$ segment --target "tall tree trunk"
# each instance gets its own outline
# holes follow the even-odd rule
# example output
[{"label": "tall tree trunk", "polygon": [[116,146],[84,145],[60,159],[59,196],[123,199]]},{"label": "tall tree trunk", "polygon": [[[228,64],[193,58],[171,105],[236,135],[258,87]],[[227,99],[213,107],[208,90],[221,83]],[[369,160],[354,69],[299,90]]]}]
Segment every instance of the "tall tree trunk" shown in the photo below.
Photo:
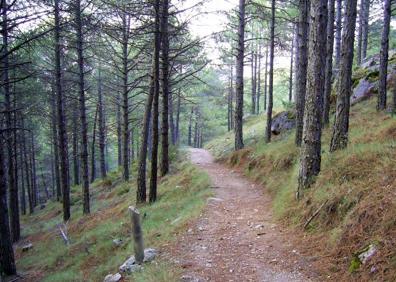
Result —
[{"label": "tall tree trunk", "polygon": [[321,161],[321,139],[323,98],[324,90],[326,57],[322,55],[326,53],[326,33],[322,31],[326,29],[328,13],[327,8],[327,0],[311,0],[311,26],[309,34],[309,58],[307,76],[307,91],[304,115],[304,126],[301,150],[300,165],[298,181],[297,200],[301,197],[304,189],[308,188],[314,181],[314,177],[318,175],[320,171]]},{"label": "tall tree trunk", "polygon": [[269,64],[269,81],[268,98],[267,121],[265,135],[265,140],[268,144],[271,140],[272,112],[273,108],[273,78],[274,58],[275,36],[275,0],[271,0],[271,12],[270,35],[270,41]]},{"label": "tall tree trunk", "polygon": [[[160,47],[161,43],[160,28],[160,0],[155,0],[154,7],[155,18],[155,22],[154,63],[153,80],[154,88],[153,107],[152,120],[153,124],[152,143],[153,144],[152,151],[151,173],[150,180],[150,184],[149,199],[150,203],[156,202],[157,196],[157,186],[158,156],[159,134],[159,106],[160,84],[159,56]],[[169,102],[172,103],[172,101]]]},{"label": "tall tree trunk", "polygon": [[180,125],[180,119],[181,101],[181,89],[179,89],[177,100],[176,117],[176,130],[175,128],[176,134],[176,144],[179,144],[180,140],[180,129],[179,131]]},{"label": "tall tree trunk", "polygon": [[98,115],[99,107],[99,103],[98,103],[96,108],[94,120],[92,135],[91,152],[91,175],[90,182],[93,183],[96,177],[96,161],[95,157],[96,137],[96,131]]},{"label": "tall tree trunk", "polygon": [[122,155],[123,177],[124,181],[129,181],[129,134],[129,107],[128,72],[128,60],[129,28],[130,22],[126,15],[123,11],[123,35],[122,48],[123,52],[122,63],[123,71],[122,69],[123,81],[122,106],[121,105],[122,111]]},{"label": "tall tree trunk", "polygon": [[338,73],[340,67],[341,53],[341,43],[342,23],[342,1],[344,0],[336,0],[337,5],[336,14],[336,26],[335,45],[335,67]]},{"label": "tall tree trunk", "polygon": [[77,42],[76,46],[77,52],[78,74],[79,78],[78,80],[79,100],[80,115],[81,137],[81,162],[82,182],[83,204],[83,214],[90,214],[90,204],[89,183],[88,150],[88,135],[87,133],[88,129],[86,113],[85,82],[83,47],[84,42],[83,41],[82,23],[81,14],[81,0],[75,0],[75,20],[76,38]]},{"label": "tall tree trunk", "polygon": [[2,37],[2,51],[3,55],[2,62],[2,68],[3,78],[2,76],[4,98],[5,114],[5,123],[6,129],[5,134],[7,153],[7,167],[9,198],[9,206],[10,226],[11,238],[13,242],[19,241],[20,236],[19,214],[18,197],[18,188],[16,185],[14,172],[15,170],[13,146],[12,121],[12,116],[13,110],[11,104],[11,95],[9,74],[9,70],[8,37],[8,24],[9,22],[7,16],[8,8],[7,1],[2,1],[2,31],[1,29]]},{"label": "tall tree trunk", "polygon": [[74,104],[72,115],[72,143],[73,169],[73,183],[75,186],[80,185],[80,171],[79,144],[78,123],[78,105],[73,100],[73,106]]},{"label": "tall tree trunk", "polygon": [[191,110],[189,119],[188,130],[188,146],[192,146],[192,123],[193,119],[194,107],[192,107]]},{"label": "tall tree trunk", "polygon": [[265,57],[265,70],[264,87],[264,98],[263,96],[264,102],[263,100],[264,108],[264,112],[266,112],[267,108],[267,99],[268,81],[268,61],[269,49],[267,44],[266,48]]},{"label": "tall tree trunk", "polygon": [[169,7],[169,0],[163,0],[162,5],[161,35],[162,47],[162,114],[161,141],[162,145],[161,156],[161,176],[167,175],[169,171],[169,125],[168,121],[169,93],[169,36],[168,29]]},{"label": "tall tree trunk", "polygon": [[262,51],[262,46],[260,42],[259,44],[258,60],[257,75],[257,98],[256,105],[257,103],[256,109],[256,113],[259,114],[260,112],[260,108],[261,90],[261,69]]},{"label": "tall tree trunk", "polygon": [[296,130],[295,143],[297,146],[301,146],[303,130],[304,113],[305,103],[306,87],[307,75],[308,53],[308,42],[309,20],[309,12],[310,0],[299,0],[299,16],[298,39],[298,57],[299,57],[296,76]]},{"label": "tall tree trunk", "polygon": [[106,127],[105,120],[104,105],[102,89],[101,71],[99,68],[98,81],[98,100],[99,110],[98,114],[99,114],[98,118],[99,128],[99,153],[100,165],[101,177],[102,179],[106,177],[107,176],[106,163],[106,156],[105,152],[106,144]]},{"label": "tall tree trunk", "polygon": [[54,86],[54,88],[50,98],[51,106],[52,110],[51,115],[52,122],[51,126],[52,132],[53,147],[54,159],[55,184],[56,188],[56,197],[57,201],[60,201],[62,193],[61,192],[61,185],[59,165],[59,152],[58,137],[57,122],[56,101],[56,90]]},{"label": "tall tree trunk", "polygon": [[368,38],[369,30],[369,25],[370,5],[370,0],[362,0],[364,3],[364,13],[363,17],[362,36],[362,52],[361,54],[362,60],[366,59],[367,55]]},{"label": "tall tree trunk", "polygon": [[326,59],[325,83],[324,99],[323,106],[323,124],[328,126],[329,122],[330,104],[330,99],[332,87],[332,77],[333,69],[332,71],[333,59],[334,37],[334,26],[335,4],[335,0],[328,0],[328,12],[327,35]]},{"label": "tall tree trunk", "polygon": [[239,0],[239,4],[238,21],[239,21],[238,28],[238,43],[237,47],[236,70],[236,89],[235,93],[236,97],[235,120],[235,150],[239,150],[244,147],[243,138],[243,107],[244,85],[243,77],[244,67],[244,54],[245,48],[244,44],[245,40],[245,0]]},{"label": "tall tree trunk", "polygon": [[118,167],[121,167],[122,165],[122,138],[121,119],[121,102],[120,93],[117,93],[116,106],[116,111],[117,135],[117,153]]},{"label": "tall tree trunk", "polygon": [[357,0],[346,1],[346,11],[341,50],[342,55],[341,59],[337,94],[336,113],[331,142],[330,151],[333,152],[339,149],[342,149],[346,147],[348,142],[349,120],[350,102],[350,98],[352,90],[352,71],[354,44],[354,37],[356,21],[356,12]]},{"label": "tall tree trunk", "polygon": [[25,181],[27,177],[25,175],[24,164],[24,160],[23,135],[22,137],[23,132],[22,131],[19,140],[19,158],[21,182],[20,200],[21,206],[21,211],[23,215],[26,215],[26,190],[25,185],[26,181]]},{"label": "tall tree trunk", "polygon": [[[9,228],[10,224],[9,219],[7,204],[7,194],[6,173],[4,169],[4,161],[3,142],[4,136],[1,136],[0,153],[0,263],[2,271],[7,275],[16,275],[16,269],[14,257],[14,253],[12,243],[12,239]],[[7,10],[5,6],[7,4],[3,4],[3,14]]]},{"label": "tall tree trunk", "polygon": [[290,65],[289,84],[289,102],[291,102],[293,98],[293,80],[294,62],[294,49],[296,38],[296,32],[297,28],[294,28],[294,32],[293,36],[291,49],[290,56]]},{"label": "tall tree trunk", "polygon": [[64,221],[68,221],[70,217],[70,190],[69,173],[68,150],[68,144],[66,126],[66,119],[64,111],[64,97],[62,89],[61,57],[60,27],[59,0],[54,0],[55,8],[55,26],[54,30],[55,52],[55,80],[57,100],[57,108],[58,130],[58,141],[60,160],[61,187],[63,198],[63,217]]},{"label": "tall tree trunk", "polygon": [[173,102],[173,98],[174,96],[172,91],[170,91],[169,94],[169,124],[170,128],[171,138],[172,145],[176,145],[175,127],[174,119]]},{"label": "tall tree trunk", "polygon": [[253,116],[256,112],[256,88],[256,74],[257,60],[257,56],[253,50],[251,53],[251,77],[252,75],[251,80],[252,87],[251,100],[252,103],[251,108],[251,113]]},{"label": "tall tree trunk", "polygon": [[385,110],[387,103],[387,76],[388,60],[389,38],[390,27],[391,9],[391,0],[384,0],[384,24],[382,33],[381,44],[380,59],[379,90],[377,108],[377,110]]},{"label": "tall tree trunk", "polygon": [[31,145],[31,157],[32,181],[32,198],[34,206],[37,206],[38,202],[37,203],[38,197],[38,192],[39,194],[37,183],[37,176],[36,163],[36,159],[35,144],[34,139],[33,132],[30,133]]},{"label": "tall tree trunk", "polygon": [[360,7],[358,15],[359,17],[359,22],[357,38],[357,45],[356,56],[356,60],[358,67],[361,63],[362,57],[362,35],[363,29],[364,13],[364,9],[365,5],[364,0],[360,0]]}]

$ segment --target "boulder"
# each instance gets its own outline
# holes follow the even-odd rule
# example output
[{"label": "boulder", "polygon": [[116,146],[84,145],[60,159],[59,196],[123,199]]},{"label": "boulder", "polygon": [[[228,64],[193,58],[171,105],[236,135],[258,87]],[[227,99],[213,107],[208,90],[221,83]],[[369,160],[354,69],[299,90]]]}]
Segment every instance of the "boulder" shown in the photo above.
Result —
[{"label": "boulder", "polygon": [[120,281],[122,277],[120,273],[115,273],[117,274],[111,274],[107,275],[104,279],[104,282],[116,282]]},{"label": "boulder", "polygon": [[289,111],[284,111],[277,114],[273,117],[271,129],[272,134],[277,135],[278,135],[283,132],[293,129],[295,126],[295,116],[293,112]]},{"label": "boulder", "polygon": [[350,102],[352,106],[353,105],[359,102],[369,98],[374,94],[374,88],[375,84],[370,82],[369,81],[365,79],[361,79],[358,84],[353,90],[353,91]]},{"label": "boulder", "polygon": [[[131,273],[139,270],[143,267],[142,266],[136,263],[136,261],[135,256],[132,256],[124,262],[120,267],[119,270],[122,273],[126,273],[124,272]],[[144,250],[144,263],[146,263],[150,262],[154,260],[158,253],[157,250],[150,248]]]}]

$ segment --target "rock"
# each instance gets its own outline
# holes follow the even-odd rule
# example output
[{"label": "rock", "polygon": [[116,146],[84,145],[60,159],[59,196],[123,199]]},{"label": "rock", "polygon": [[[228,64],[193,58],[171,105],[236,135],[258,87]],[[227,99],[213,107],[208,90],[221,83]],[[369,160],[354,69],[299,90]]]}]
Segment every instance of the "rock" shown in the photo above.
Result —
[{"label": "rock", "polygon": [[157,250],[150,248],[149,249],[145,249],[144,252],[144,262],[150,262],[154,260],[158,253]]},{"label": "rock", "polygon": [[[132,256],[128,259],[120,266],[119,271],[123,273],[125,272],[130,273],[140,270],[143,267],[140,265],[136,264],[136,261],[134,256]],[[154,260],[158,253],[155,249],[149,248],[144,250],[144,263],[150,262]]]},{"label": "rock", "polygon": [[358,256],[358,257],[362,264],[365,264],[371,257],[375,255],[377,251],[377,247],[373,244],[370,244],[366,249],[365,251],[361,252]]},{"label": "rock", "polygon": [[293,129],[295,126],[295,114],[290,111],[284,111],[279,113],[274,116],[272,122],[271,131],[274,135],[278,135],[283,132],[286,131]]},{"label": "rock", "polygon": [[117,274],[111,274],[107,275],[104,279],[104,282],[116,282],[120,281],[122,277],[120,273],[115,273]]},{"label": "rock", "polygon": [[112,241],[114,245],[118,247],[122,245],[123,241],[122,239],[115,239]]},{"label": "rock", "polygon": [[27,244],[23,246],[22,247],[22,252],[26,252],[33,248],[33,244],[32,243],[28,243],[30,244]]},{"label": "rock", "polygon": [[350,101],[351,105],[353,105],[359,102],[369,98],[374,94],[374,83],[372,83],[365,79],[361,79],[358,84],[353,90]]}]

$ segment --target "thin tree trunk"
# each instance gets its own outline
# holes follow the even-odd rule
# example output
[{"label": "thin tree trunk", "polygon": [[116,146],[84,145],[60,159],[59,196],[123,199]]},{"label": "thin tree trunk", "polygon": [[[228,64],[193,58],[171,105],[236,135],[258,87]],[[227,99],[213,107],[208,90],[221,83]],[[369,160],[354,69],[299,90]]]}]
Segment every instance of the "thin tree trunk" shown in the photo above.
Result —
[{"label": "thin tree trunk", "polygon": [[[4,136],[1,136],[2,141],[0,145],[0,263],[2,271],[7,275],[16,275],[16,269],[14,257],[14,253],[12,243],[12,239],[9,228],[10,224],[9,219],[7,204],[7,194],[6,173],[4,169],[4,163],[3,140]],[[3,11],[8,9],[4,6],[7,4],[3,4]]]},{"label": "thin tree trunk", "polygon": [[341,57],[341,43],[342,23],[342,0],[336,0],[337,5],[336,14],[336,26],[335,45],[335,67],[338,73],[339,70]]},{"label": "thin tree trunk", "polygon": [[362,50],[361,57],[362,55],[362,60],[365,60],[367,56],[368,37],[369,31],[369,25],[370,5],[370,0],[361,0],[364,1],[364,14],[363,18],[362,35]]},{"label": "thin tree trunk", "polygon": [[295,34],[296,29],[295,27],[292,42],[292,43],[290,55],[290,66],[289,83],[289,102],[291,102],[293,98],[293,80],[294,62],[294,49],[296,38],[296,32]]},{"label": "thin tree trunk", "polygon": [[120,95],[121,94],[117,93],[116,115],[117,131],[117,153],[118,167],[121,167],[122,165],[122,138],[121,133],[122,135],[121,122],[121,100]]},{"label": "thin tree trunk", "polygon": [[129,38],[128,34],[129,30],[129,17],[127,20],[126,12],[123,12],[123,38],[122,47],[123,53],[122,62],[123,72],[122,70],[123,79],[123,83],[122,104],[121,109],[122,107],[122,155],[123,177],[124,181],[129,181],[129,159],[128,155],[129,149],[129,105],[128,74],[128,52]]},{"label": "thin tree trunk", "polygon": [[324,97],[323,108],[323,125],[329,125],[330,101],[332,86],[332,77],[333,69],[332,71],[333,59],[334,37],[334,26],[335,4],[335,0],[328,0],[328,12],[327,35],[326,59],[325,83]]},{"label": "thin tree trunk", "polygon": [[194,106],[193,108],[192,106],[189,120],[188,129],[188,146],[192,146],[192,118],[193,120]]},{"label": "thin tree trunk", "polygon": [[349,120],[350,102],[350,98],[352,90],[352,71],[354,44],[354,37],[356,21],[356,12],[357,0],[347,1],[346,10],[345,23],[343,32],[341,52],[342,54],[341,60],[337,93],[336,114],[330,148],[330,152],[345,148],[348,142]]},{"label": "thin tree trunk", "polygon": [[170,91],[169,94],[169,123],[170,127],[171,139],[172,145],[176,145],[175,127],[174,119],[173,102],[173,98],[174,96],[172,91]]},{"label": "thin tree trunk", "polygon": [[260,112],[260,108],[261,90],[261,69],[262,51],[262,46],[260,42],[259,46],[258,59],[257,77],[257,98],[256,105],[257,103],[256,109],[256,113],[259,114]]},{"label": "thin tree trunk", "polygon": [[15,170],[13,146],[12,123],[12,114],[13,110],[11,107],[11,95],[9,73],[8,35],[8,24],[9,22],[7,16],[8,8],[7,1],[2,1],[2,44],[3,57],[2,62],[2,68],[3,78],[2,76],[4,98],[5,116],[5,122],[6,130],[5,134],[7,153],[7,167],[9,198],[9,206],[10,226],[11,238],[13,242],[19,241],[20,236],[19,214],[18,199],[18,188],[16,185],[14,172]]},{"label": "thin tree trunk", "polygon": [[54,31],[55,51],[55,77],[57,100],[57,105],[58,131],[60,159],[61,187],[63,198],[63,217],[64,221],[68,221],[70,217],[70,189],[69,174],[68,151],[68,144],[66,126],[66,119],[64,111],[64,97],[62,89],[61,57],[60,27],[59,0],[54,0],[55,8],[55,27]]},{"label": "thin tree trunk", "polygon": [[251,102],[252,102],[251,109],[251,113],[253,116],[256,112],[256,73],[257,61],[256,59],[257,57],[253,50],[251,53],[251,62],[252,60],[251,67],[251,87],[252,85]]},{"label": "thin tree trunk", "polygon": [[265,135],[265,142],[268,143],[271,141],[271,131],[272,121],[273,99],[273,74],[274,62],[275,32],[275,0],[271,0],[271,12],[270,35],[270,42],[269,65],[269,85],[268,98],[267,121]]},{"label": "thin tree trunk", "polygon": [[79,144],[78,139],[79,141],[78,126],[78,106],[73,103],[75,107],[73,108],[72,119],[72,128],[73,132],[72,139],[72,145],[73,165],[73,183],[75,186],[80,185],[80,169],[79,148]]},{"label": "thin tree trunk", "polygon": [[364,13],[364,9],[365,5],[364,0],[360,0],[360,7],[358,15],[359,17],[359,22],[357,38],[357,45],[356,56],[356,60],[358,67],[361,63],[362,57],[362,35],[363,29]]},{"label": "thin tree trunk", "polygon": [[88,135],[87,133],[88,129],[86,113],[85,88],[84,73],[83,38],[82,26],[81,11],[81,0],[75,0],[75,24],[77,44],[76,45],[77,53],[78,69],[79,81],[78,79],[79,97],[80,116],[81,136],[81,162],[82,182],[83,204],[83,214],[90,214],[90,201],[89,186],[89,182],[88,149]]},{"label": "thin tree trunk", "polygon": [[152,141],[153,146],[152,149],[152,153],[151,172],[150,181],[149,202],[152,203],[156,201],[157,197],[157,185],[158,163],[158,156],[159,134],[159,107],[160,85],[159,55],[161,41],[160,30],[160,0],[155,0],[154,6],[155,20],[155,28],[154,67],[153,75],[154,93],[153,101],[152,122],[153,126]]},{"label": "thin tree trunk", "polygon": [[313,184],[315,176],[319,175],[321,164],[321,139],[323,98],[324,90],[326,57],[322,55],[326,53],[326,40],[327,34],[322,30],[326,30],[328,13],[327,8],[327,0],[311,0],[311,23],[309,41],[309,58],[307,76],[307,91],[304,115],[304,126],[301,150],[300,165],[298,181],[297,200],[301,197],[304,189],[308,188]]},{"label": "thin tree trunk", "polygon": [[106,178],[107,174],[106,165],[106,156],[105,152],[106,144],[106,127],[105,120],[104,105],[102,89],[101,71],[99,68],[98,81],[98,94],[99,114],[98,118],[99,128],[99,155],[100,163],[101,179]]},{"label": "thin tree trunk", "polygon": [[52,130],[53,150],[54,156],[54,165],[55,179],[56,193],[56,197],[57,201],[60,201],[62,193],[61,192],[61,182],[60,178],[59,161],[59,149],[58,140],[57,119],[56,98],[56,89],[52,89],[55,90],[51,93],[51,97],[50,99],[52,111],[51,114],[52,122],[51,126]]},{"label": "thin tree trunk", "polygon": [[162,12],[161,29],[162,53],[162,114],[161,141],[162,145],[161,156],[161,164],[160,168],[161,172],[161,176],[167,175],[169,171],[169,124],[168,120],[169,92],[169,36],[168,29],[169,7],[169,0],[163,0]]},{"label": "thin tree trunk", "polygon": [[244,67],[244,54],[245,48],[244,43],[245,39],[245,0],[239,0],[239,5],[238,22],[239,20],[238,29],[238,43],[237,48],[236,71],[236,97],[235,120],[235,150],[239,150],[244,147],[243,138],[243,107],[244,85],[243,77]]},{"label": "thin tree trunk", "polygon": [[95,156],[96,138],[96,131],[98,115],[99,107],[99,103],[98,103],[96,108],[94,120],[92,135],[91,152],[91,175],[90,182],[93,183],[96,177],[96,163]]},{"label": "thin tree trunk", "polygon": [[298,50],[299,64],[297,68],[296,79],[296,130],[295,143],[297,146],[301,146],[303,129],[303,124],[305,103],[306,87],[307,75],[308,53],[308,43],[309,21],[309,12],[310,0],[299,0],[299,16],[298,39]]},{"label": "thin tree trunk", "polygon": [[384,22],[381,41],[380,61],[379,88],[378,101],[377,106],[377,110],[385,110],[387,103],[387,76],[388,60],[389,38],[390,27],[391,9],[391,0],[384,0]]},{"label": "thin tree trunk", "polygon": [[264,107],[264,112],[266,112],[267,108],[267,99],[268,81],[268,56],[269,54],[268,49],[268,45],[266,46],[265,59],[265,70],[264,87],[264,103],[263,101]]},{"label": "thin tree trunk", "polygon": [[180,125],[180,119],[181,101],[181,90],[179,90],[177,101],[176,118],[176,144],[179,144],[180,140],[180,129],[179,131]]},{"label": "thin tree trunk", "polygon": [[24,167],[24,157],[23,138],[25,138],[21,135],[25,133],[22,132],[19,139],[19,153],[20,151],[19,158],[20,169],[21,183],[20,199],[21,207],[21,211],[23,215],[26,215],[26,192],[25,181],[26,179]]}]

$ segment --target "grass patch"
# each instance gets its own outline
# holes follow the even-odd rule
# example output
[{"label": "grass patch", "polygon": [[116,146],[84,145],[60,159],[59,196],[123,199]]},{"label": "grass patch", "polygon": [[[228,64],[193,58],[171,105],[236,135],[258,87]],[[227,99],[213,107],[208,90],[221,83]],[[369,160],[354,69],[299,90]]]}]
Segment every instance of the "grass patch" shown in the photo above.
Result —
[{"label": "grass patch", "polygon": [[[97,180],[91,187],[93,213],[88,216],[82,216],[80,200],[76,200],[81,193],[79,187],[73,187],[72,196],[75,200],[72,212],[72,219],[67,224],[68,233],[72,244],[67,248],[59,235],[58,224],[62,224],[61,204],[54,202],[49,203],[45,209],[38,212],[31,216],[22,217],[22,227],[24,241],[33,243],[33,249],[23,254],[20,249],[16,250],[18,270],[32,280],[53,281],[102,281],[107,274],[117,272],[120,265],[133,254],[133,245],[131,235],[131,226],[127,208],[135,203],[135,182],[126,183],[120,182],[120,173],[109,173],[109,177],[104,180]],[[139,206],[142,218],[145,246],[163,250],[165,245],[176,240],[178,234],[184,230],[192,219],[198,216],[206,203],[206,199],[211,194],[209,177],[187,162],[178,161],[178,165],[172,169],[172,174],[160,180],[157,203]],[[180,271],[178,267],[160,259],[153,263],[145,266],[143,270],[135,275],[126,277],[123,281],[177,281]],[[118,247],[113,244],[113,239],[122,239],[124,243]]]}]

